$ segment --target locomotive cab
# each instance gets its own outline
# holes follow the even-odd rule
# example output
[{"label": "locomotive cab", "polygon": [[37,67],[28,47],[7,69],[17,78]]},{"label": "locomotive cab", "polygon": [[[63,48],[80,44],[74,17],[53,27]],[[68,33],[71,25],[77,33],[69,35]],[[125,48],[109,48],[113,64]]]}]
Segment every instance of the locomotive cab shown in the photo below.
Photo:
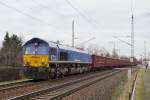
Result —
[{"label": "locomotive cab", "polygon": [[33,39],[28,42],[22,47],[24,47],[23,50],[24,48],[23,52],[24,50],[23,59],[23,66],[25,67],[25,71],[24,72],[27,77],[28,77],[28,76],[32,78],[36,77],[34,78],[39,77],[44,77],[44,73],[46,76],[47,77],[48,68],[49,64],[48,65],[49,57],[48,58],[49,51],[48,44],[47,44],[42,41],[35,38],[36,39]]},{"label": "locomotive cab", "polygon": [[37,43],[32,43],[34,44],[27,45],[25,48],[25,50],[23,58],[24,66],[31,67],[44,67],[48,66],[48,55],[47,57],[48,52],[48,48],[46,48],[43,44]]}]

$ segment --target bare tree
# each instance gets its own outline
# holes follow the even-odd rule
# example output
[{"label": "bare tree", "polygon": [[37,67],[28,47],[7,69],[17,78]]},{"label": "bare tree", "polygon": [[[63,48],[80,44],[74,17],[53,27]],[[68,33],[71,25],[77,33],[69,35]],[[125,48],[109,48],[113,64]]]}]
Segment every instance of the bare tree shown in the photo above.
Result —
[{"label": "bare tree", "polygon": [[108,54],[107,50],[103,47],[99,47],[99,46],[95,44],[93,44],[89,45],[86,49],[89,53],[89,54],[93,54],[102,56],[106,56],[106,54]]},{"label": "bare tree", "polygon": [[112,57],[115,58],[119,58],[119,56],[116,49],[114,48],[112,52]]},{"label": "bare tree", "polygon": [[108,51],[105,56],[107,57],[111,57],[111,55]]},{"label": "bare tree", "polygon": [[81,50],[85,50],[85,49],[84,45],[77,45],[76,48]]}]

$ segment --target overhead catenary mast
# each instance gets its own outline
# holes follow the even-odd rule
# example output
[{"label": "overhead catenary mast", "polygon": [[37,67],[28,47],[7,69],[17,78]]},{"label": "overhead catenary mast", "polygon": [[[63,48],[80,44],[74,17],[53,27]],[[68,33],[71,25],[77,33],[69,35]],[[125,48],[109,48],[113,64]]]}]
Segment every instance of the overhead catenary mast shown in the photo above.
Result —
[{"label": "overhead catenary mast", "polygon": [[72,47],[74,47],[74,38],[75,40],[74,35],[74,19],[72,22]]},{"label": "overhead catenary mast", "polygon": [[133,0],[131,0],[131,58],[133,62],[134,54],[134,20],[133,7]]},{"label": "overhead catenary mast", "polygon": [[133,60],[134,56],[134,16],[132,15],[131,30],[131,57]]},{"label": "overhead catenary mast", "polygon": [[[131,0],[131,57],[130,61],[133,62],[134,62],[134,20],[133,7],[133,0]],[[132,100],[133,98],[134,92],[133,94],[132,87],[132,76],[131,78],[132,74],[132,67],[134,66],[131,66],[131,70],[130,68],[128,71],[129,76],[128,76],[130,80],[129,83],[130,83],[129,86],[129,100]]]},{"label": "overhead catenary mast", "polygon": [[147,57],[146,54],[147,56],[146,49],[146,42],[144,40],[144,58],[146,62]]}]

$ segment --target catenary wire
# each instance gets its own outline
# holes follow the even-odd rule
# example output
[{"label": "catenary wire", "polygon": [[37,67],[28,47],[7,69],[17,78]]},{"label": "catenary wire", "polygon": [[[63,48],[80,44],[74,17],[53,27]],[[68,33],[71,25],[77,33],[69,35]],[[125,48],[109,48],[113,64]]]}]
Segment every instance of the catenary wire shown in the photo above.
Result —
[{"label": "catenary wire", "polygon": [[[49,9],[49,7],[44,5],[40,3],[35,0],[32,0],[32,2],[33,2],[37,5],[43,8]],[[66,17],[64,14],[57,12],[53,9],[51,9],[52,12],[60,16],[65,17]]]},{"label": "catenary wire", "polygon": [[16,8],[5,3],[1,1],[0,0],[0,4],[15,11],[21,14],[30,18],[39,22],[41,22],[48,25],[49,26],[60,32],[62,32],[59,28],[43,20],[30,15],[30,14],[24,12]]},{"label": "catenary wire", "polygon": [[65,0],[69,6],[70,5],[82,18],[83,16],[83,20],[84,18],[93,28],[97,29],[97,27],[95,27],[91,21],[79,10],[68,0]]}]

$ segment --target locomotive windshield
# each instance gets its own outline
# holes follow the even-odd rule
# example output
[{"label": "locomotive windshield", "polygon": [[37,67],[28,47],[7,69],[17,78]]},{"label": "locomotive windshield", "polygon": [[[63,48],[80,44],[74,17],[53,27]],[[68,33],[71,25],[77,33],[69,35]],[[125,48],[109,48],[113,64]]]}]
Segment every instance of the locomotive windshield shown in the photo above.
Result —
[{"label": "locomotive windshield", "polygon": [[48,54],[48,50],[46,46],[41,44],[37,45],[31,44],[33,45],[27,45],[25,48],[25,54],[32,54],[37,55],[35,54],[40,55],[47,55]]}]

